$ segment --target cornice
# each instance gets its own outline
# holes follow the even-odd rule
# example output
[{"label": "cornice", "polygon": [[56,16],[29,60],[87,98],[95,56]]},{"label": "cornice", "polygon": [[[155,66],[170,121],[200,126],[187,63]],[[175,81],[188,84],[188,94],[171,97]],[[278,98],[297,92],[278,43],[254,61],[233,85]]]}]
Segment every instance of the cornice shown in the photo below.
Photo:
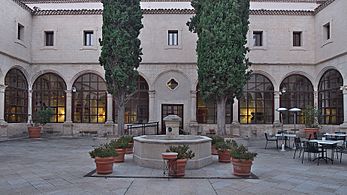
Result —
[{"label": "cornice", "polygon": [[30,12],[31,14],[33,10],[25,4],[20,0],[11,0],[14,2],[24,9]]},{"label": "cornice", "polygon": [[[103,9],[95,9],[89,10],[85,9],[81,9],[79,10],[38,10],[34,12],[35,17],[36,16],[51,15],[101,15],[103,11],[101,10]],[[250,10],[250,15],[283,15],[304,16],[312,16],[314,12],[313,11],[295,10]],[[143,9],[143,14],[195,14],[194,9]]]},{"label": "cornice", "polygon": [[315,15],[321,11],[329,5],[335,1],[336,0],[326,0],[328,1],[324,1],[326,2],[322,4],[315,9],[314,12]]}]

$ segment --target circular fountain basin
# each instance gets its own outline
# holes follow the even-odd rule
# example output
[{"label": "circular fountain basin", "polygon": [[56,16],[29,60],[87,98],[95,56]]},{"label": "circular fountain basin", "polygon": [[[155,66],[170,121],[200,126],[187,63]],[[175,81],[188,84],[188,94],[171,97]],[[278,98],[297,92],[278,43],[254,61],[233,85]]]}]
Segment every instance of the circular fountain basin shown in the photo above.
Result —
[{"label": "circular fountain basin", "polygon": [[203,167],[212,163],[211,148],[211,138],[205,136],[183,135],[172,136],[164,135],[142,135],[144,136],[134,137],[134,151],[133,156],[134,160],[139,166],[160,169],[162,169],[164,165],[164,161],[162,157],[162,153],[166,151],[170,146],[189,145],[190,149],[195,153],[195,157],[188,160],[186,169],[197,169]]}]

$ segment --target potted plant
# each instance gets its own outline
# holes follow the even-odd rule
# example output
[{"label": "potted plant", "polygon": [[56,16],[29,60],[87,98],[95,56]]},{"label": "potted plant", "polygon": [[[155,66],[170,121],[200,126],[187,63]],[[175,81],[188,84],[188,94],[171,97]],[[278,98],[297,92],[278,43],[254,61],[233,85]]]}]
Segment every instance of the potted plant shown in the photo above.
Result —
[{"label": "potted plant", "polygon": [[216,143],[216,147],[218,151],[218,158],[219,162],[226,163],[230,163],[231,160],[229,159],[231,158],[230,155],[230,150],[232,146],[233,143],[237,143],[236,142],[232,142],[229,140],[225,141],[224,141]]},{"label": "potted plant", "polygon": [[212,139],[211,144],[211,154],[214,155],[218,155],[218,151],[216,147],[216,144],[219,142],[224,142],[224,138],[220,136],[216,135],[213,135],[209,137]]},{"label": "potted plant", "polygon": [[34,113],[33,122],[34,123],[32,126],[28,126],[28,132],[29,138],[40,138],[41,136],[41,131],[43,127],[46,123],[50,122],[50,120],[53,115],[54,114],[52,109],[48,108],[43,108]]},{"label": "potted plant", "polygon": [[125,140],[126,140],[128,144],[126,150],[126,154],[132,154],[133,152],[133,147],[134,143],[133,140],[133,136],[129,135],[124,135],[126,136],[123,136]]},{"label": "potted plant", "polygon": [[113,165],[114,159],[117,155],[117,153],[113,146],[109,144],[106,144],[102,145],[89,152],[90,156],[95,159],[96,167],[96,172],[99,174],[109,174],[113,172]]},{"label": "potted plant", "polygon": [[169,149],[166,150],[166,152],[174,152],[178,153],[176,162],[174,163],[170,163],[169,166],[169,176],[181,177],[185,175],[185,170],[186,164],[188,159],[190,159],[194,158],[195,154],[190,149],[188,145],[180,145],[178,146],[170,146]]},{"label": "potted plant", "polygon": [[231,145],[232,145],[231,149],[230,150],[230,154],[233,167],[233,174],[237,176],[249,176],[251,175],[251,171],[252,163],[257,154],[258,153],[249,152],[247,148],[245,146],[241,145],[239,145],[233,140]]},{"label": "potted plant", "polygon": [[303,111],[304,120],[305,126],[304,131],[305,133],[307,138],[309,138],[311,134],[311,138],[315,137],[314,136],[314,134],[318,134],[319,130],[319,127],[318,118],[320,114],[318,109],[314,107],[310,106],[307,106]]},{"label": "potted plant", "polygon": [[114,162],[116,163],[120,163],[124,162],[125,158],[124,159],[125,155],[127,146],[128,148],[128,143],[127,139],[122,136],[122,137],[119,138],[119,139],[111,141],[111,143],[110,143],[113,148],[117,151],[118,156],[114,158]]}]

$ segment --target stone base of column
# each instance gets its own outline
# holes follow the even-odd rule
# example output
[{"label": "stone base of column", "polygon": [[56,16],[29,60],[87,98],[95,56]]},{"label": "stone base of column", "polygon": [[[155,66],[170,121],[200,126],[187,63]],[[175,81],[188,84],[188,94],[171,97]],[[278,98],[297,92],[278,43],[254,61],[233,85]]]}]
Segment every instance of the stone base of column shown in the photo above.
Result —
[{"label": "stone base of column", "polygon": [[2,120],[1,122],[0,120],[0,140],[3,136],[3,138],[7,138],[8,136],[8,128],[7,130],[8,123],[6,121]]},{"label": "stone base of column", "polygon": [[340,127],[341,130],[347,132],[347,122],[345,122],[341,124]]},{"label": "stone base of column", "polygon": [[276,121],[274,121],[273,126],[275,129],[278,128],[282,127],[281,126],[281,122],[278,120]]},{"label": "stone base of column", "polygon": [[191,135],[201,135],[201,132],[202,134],[200,127],[199,129],[199,124],[195,121],[191,121],[189,124],[190,131],[189,129],[189,131]]},{"label": "stone base of column", "polygon": [[73,122],[71,121],[65,121],[63,125],[63,135],[73,136]]},{"label": "stone base of column", "polygon": [[237,121],[233,121],[230,128],[230,134],[234,137],[239,137],[241,136],[240,131],[240,123]]},{"label": "stone base of column", "polygon": [[104,129],[102,133],[100,133],[104,136],[112,135],[116,135],[115,130],[115,126],[113,121],[106,121],[104,125]]}]

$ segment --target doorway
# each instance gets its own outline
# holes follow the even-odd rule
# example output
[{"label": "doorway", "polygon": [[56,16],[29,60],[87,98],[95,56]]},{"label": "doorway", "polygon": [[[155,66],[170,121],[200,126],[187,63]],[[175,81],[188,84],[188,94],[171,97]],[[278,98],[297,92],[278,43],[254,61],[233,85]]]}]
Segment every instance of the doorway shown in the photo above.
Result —
[{"label": "doorway", "polygon": [[180,123],[180,129],[183,129],[183,104],[162,104],[162,112],[161,110],[162,115],[161,119],[162,129],[161,134],[165,134],[166,133],[165,130],[166,128],[163,119],[164,118],[167,116],[172,114],[175,115],[179,116],[182,119]]}]

